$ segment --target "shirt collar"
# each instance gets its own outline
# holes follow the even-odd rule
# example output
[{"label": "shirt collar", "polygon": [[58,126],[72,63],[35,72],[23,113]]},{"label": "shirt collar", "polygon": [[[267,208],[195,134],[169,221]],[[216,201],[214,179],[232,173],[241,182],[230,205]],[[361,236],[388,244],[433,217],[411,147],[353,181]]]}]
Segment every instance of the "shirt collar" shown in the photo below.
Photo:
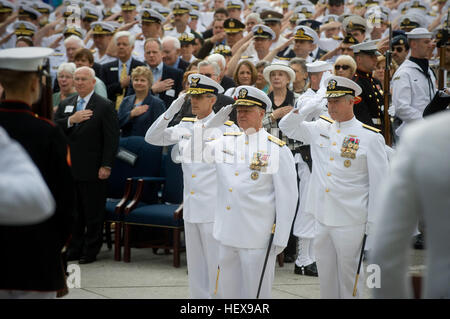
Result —
[{"label": "shirt collar", "polygon": [[[94,90],[92,90],[88,95],[83,98],[84,102],[85,101],[84,106],[86,109],[87,104],[88,104],[90,99],[92,96],[94,92]],[[78,102],[81,98],[78,94],[77,102],[78,104]]]},{"label": "shirt collar", "polygon": [[336,121],[334,124],[339,128],[348,128],[354,125],[358,122],[355,116],[353,116],[353,118],[347,121],[339,122]]}]

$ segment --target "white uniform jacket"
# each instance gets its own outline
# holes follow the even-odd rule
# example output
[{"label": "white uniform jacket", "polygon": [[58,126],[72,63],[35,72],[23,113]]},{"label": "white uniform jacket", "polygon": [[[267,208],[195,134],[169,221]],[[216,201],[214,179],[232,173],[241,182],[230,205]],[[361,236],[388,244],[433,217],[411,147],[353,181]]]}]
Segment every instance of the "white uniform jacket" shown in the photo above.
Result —
[{"label": "white uniform jacket", "polygon": [[409,60],[405,60],[393,76],[392,81],[393,96],[392,99],[392,106],[396,116],[400,118],[403,122],[396,132],[399,136],[405,125],[415,120],[423,118],[423,112],[425,108],[433,98],[436,92],[436,79],[430,68],[428,72],[430,79],[428,80],[420,67],[415,63]]},{"label": "white uniform jacket", "polygon": [[[383,136],[369,129],[354,117],[348,121],[339,123],[322,116],[319,120],[312,122],[303,121],[308,114],[298,114],[291,112],[280,121],[280,127],[287,135],[311,145],[311,155],[314,164],[310,181],[306,211],[313,213],[318,221],[327,226],[342,226],[357,225],[372,222],[376,214],[375,206],[382,181],[387,176],[388,162]],[[355,156],[351,157],[352,151]]]},{"label": "white uniform jacket", "polygon": [[[256,133],[249,135],[239,132],[232,135],[225,134],[221,139],[211,142],[208,146],[215,150],[210,152],[215,156],[218,186],[216,218],[214,226],[214,236],[221,244],[238,248],[253,249],[260,249],[267,248],[275,217],[276,215],[276,225],[273,242],[273,246],[286,247],[295,212],[298,194],[295,165],[292,153],[283,142],[269,134],[263,128]],[[249,167],[256,162],[253,168]]]},{"label": "white uniform jacket", "polygon": [[[201,126],[214,116],[214,111],[201,121],[194,118],[183,118],[181,122],[177,125],[172,127],[167,127],[170,121],[165,119],[163,114],[156,120],[146,133],[145,139],[148,143],[161,146],[177,144],[172,154],[177,156],[179,161],[181,161],[183,170],[184,186],[183,217],[185,221],[192,223],[207,223],[214,222],[214,215],[216,204],[215,200],[217,191],[215,166],[204,162],[202,158],[202,133],[205,133]],[[220,136],[226,131],[239,131],[238,127],[231,122],[228,122],[219,129],[213,130],[209,136],[210,140]],[[191,156],[191,151],[195,148],[195,152]],[[192,146],[193,141],[194,148]]]}]

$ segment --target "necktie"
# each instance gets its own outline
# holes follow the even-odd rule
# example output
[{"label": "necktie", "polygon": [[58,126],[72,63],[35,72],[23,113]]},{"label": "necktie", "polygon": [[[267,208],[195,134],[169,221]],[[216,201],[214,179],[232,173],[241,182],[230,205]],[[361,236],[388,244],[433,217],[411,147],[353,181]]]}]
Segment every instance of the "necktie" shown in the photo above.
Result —
[{"label": "necktie", "polygon": [[[118,110],[121,103],[124,97],[125,93],[125,89],[122,89],[122,94],[117,96],[116,103],[116,110]],[[125,63],[123,63],[122,66],[122,68],[120,76],[120,81],[124,80],[127,76],[127,68]]]},{"label": "necktie", "polygon": [[76,111],[80,111],[83,110],[83,106],[85,102],[86,101],[82,98],[81,97],[78,101],[76,109]]}]

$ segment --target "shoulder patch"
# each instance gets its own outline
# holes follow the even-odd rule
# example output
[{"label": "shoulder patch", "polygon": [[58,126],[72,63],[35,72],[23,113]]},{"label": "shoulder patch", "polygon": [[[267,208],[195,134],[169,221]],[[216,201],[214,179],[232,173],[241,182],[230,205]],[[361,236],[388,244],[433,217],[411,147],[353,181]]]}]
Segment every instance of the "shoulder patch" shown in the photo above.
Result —
[{"label": "shoulder patch", "polygon": [[269,134],[268,139],[281,147],[287,144],[286,143],[286,142],[283,141],[271,135],[270,136]]},{"label": "shoulder patch", "polygon": [[331,119],[322,115],[321,114],[320,118],[330,123],[334,123],[334,120]]},{"label": "shoulder patch", "polygon": [[198,119],[189,117],[185,117],[180,121],[187,122],[193,122],[198,121],[196,120]]},{"label": "shoulder patch", "polygon": [[227,136],[239,136],[243,134],[243,132],[226,132],[222,135]]},{"label": "shoulder patch", "polygon": [[231,126],[235,123],[232,121],[226,121],[224,124],[224,125]]},{"label": "shoulder patch", "polygon": [[371,126],[364,124],[362,124],[363,127],[370,130],[375,132],[377,133],[381,133],[381,130]]}]

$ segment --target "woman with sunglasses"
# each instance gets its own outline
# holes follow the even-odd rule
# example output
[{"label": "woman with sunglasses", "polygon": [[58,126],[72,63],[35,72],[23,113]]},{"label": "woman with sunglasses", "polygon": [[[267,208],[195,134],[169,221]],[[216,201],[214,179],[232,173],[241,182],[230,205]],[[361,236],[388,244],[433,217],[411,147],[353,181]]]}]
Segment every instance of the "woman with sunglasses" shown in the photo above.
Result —
[{"label": "woman with sunglasses", "polygon": [[349,79],[352,79],[356,71],[357,67],[355,60],[350,56],[348,55],[342,55],[337,58],[333,68],[334,70],[333,72],[335,75],[345,77]]}]

